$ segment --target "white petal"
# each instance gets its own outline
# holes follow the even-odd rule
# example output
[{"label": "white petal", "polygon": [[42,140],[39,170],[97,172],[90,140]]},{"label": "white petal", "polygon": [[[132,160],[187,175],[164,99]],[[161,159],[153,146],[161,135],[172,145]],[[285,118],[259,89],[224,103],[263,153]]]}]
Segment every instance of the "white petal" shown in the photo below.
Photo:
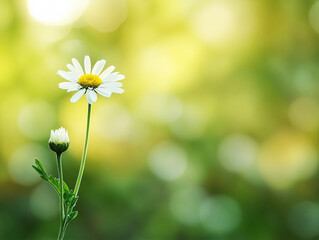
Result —
[{"label": "white petal", "polygon": [[91,72],[91,64],[90,57],[89,56],[85,56],[84,61],[85,70],[86,74],[90,74]]},{"label": "white petal", "polygon": [[108,82],[113,81],[113,78],[117,76],[119,73],[120,72],[114,72],[110,74],[102,79],[102,78],[100,79],[104,82]]},{"label": "white petal", "polygon": [[74,58],[72,58],[72,61],[75,68],[79,73],[80,75],[84,75],[83,69],[82,68],[79,62]]},{"label": "white petal", "polygon": [[108,90],[105,88],[104,88],[99,87],[95,89],[96,92],[105,97],[110,97],[112,93],[112,92]]},{"label": "white petal", "polygon": [[92,74],[97,75],[99,75],[101,72],[106,62],[106,60],[101,60],[97,62],[93,68],[92,73]]},{"label": "white petal", "polygon": [[124,75],[118,74],[118,72],[110,74],[108,76],[103,79],[100,79],[104,82],[109,82],[118,81],[124,79],[125,77]]},{"label": "white petal", "polygon": [[120,82],[105,82],[100,85],[100,86],[104,88],[117,87],[121,87],[124,85]]},{"label": "white petal", "polygon": [[109,89],[111,91],[115,93],[123,93],[124,91],[124,90],[120,88],[113,87]]},{"label": "white petal", "polygon": [[59,88],[64,89],[73,89],[73,88],[78,86],[78,84],[73,82],[61,82],[63,83],[59,83]]},{"label": "white petal", "polygon": [[57,73],[58,75],[65,79],[69,81],[73,81],[73,82],[77,81],[77,78],[73,72],[67,72],[60,70],[58,70]]},{"label": "white petal", "polygon": [[97,98],[97,96],[96,92],[90,89],[88,89],[86,93],[86,96],[88,103],[92,104],[92,103],[96,102]]},{"label": "white petal", "polygon": [[97,100],[97,95],[95,91],[91,91],[91,95],[93,102],[96,102]]},{"label": "white petal", "polygon": [[77,71],[75,67],[71,64],[67,64],[67,68],[77,76],[78,79],[81,75],[80,76],[80,72]]},{"label": "white petal", "polygon": [[71,102],[73,103],[77,101],[82,97],[86,90],[84,89],[82,89],[80,90],[71,97]]},{"label": "white petal", "polygon": [[102,79],[106,77],[112,72],[114,71],[115,67],[116,66],[111,66],[109,67],[104,71],[101,73],[99,77]]},{"label": "white petal", "polygon": [[82,88],[79,84],[75,84],[75,85],[71,87],[66,91],[68,92],[80,90]]}]

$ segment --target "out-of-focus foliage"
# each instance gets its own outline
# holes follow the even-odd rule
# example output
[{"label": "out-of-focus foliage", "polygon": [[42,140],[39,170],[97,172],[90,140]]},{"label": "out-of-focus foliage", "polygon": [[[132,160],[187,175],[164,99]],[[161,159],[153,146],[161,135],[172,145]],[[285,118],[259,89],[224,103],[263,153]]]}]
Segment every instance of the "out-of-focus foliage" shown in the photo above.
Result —
[{"label": "out-of-focus foliage", "polygon": [[65,69],[73,56],[83,62],[84,55],[90,55],[94,62],[104,57],[109,65],[114,65],[127,78],[123,81],[125,93],[121,95],[115,94],[109,99],[99,96],[92,110],[92,124],[87,163],[77,209],[80,213],[67,232],[66,239],[159,240],[277,240],[314,239],[319,237],[319,176],[318,172],[319,94],[319,1],[277,0],[29,0],[13,1],[1,0],[0,5],[0,117],[0,239],[54,240],[58,230],[58,201],[53,190],[41,180],[31,166],[35,158],[41,159],[49,174],[56,176],[56,166],[54,155],[47,147],[50,130],[62,126],[68,129],[71,143],[69,150],[64,156],[65,179],[69,186],[73,185],[77,175],[84,139],[87,102],[84,98],[74,104],[70,103],[71,94],[57,88],[62,80],[55,72],[59,69]]}]

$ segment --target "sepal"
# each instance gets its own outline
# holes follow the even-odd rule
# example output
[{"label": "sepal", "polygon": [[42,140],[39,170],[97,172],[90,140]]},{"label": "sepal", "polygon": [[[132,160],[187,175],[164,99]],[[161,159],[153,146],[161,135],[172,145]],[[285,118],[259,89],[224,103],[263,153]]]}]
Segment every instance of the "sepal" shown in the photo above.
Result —
[{"label": "sepal", "polygon": [[49,143],[49,147],[50,149],[58,154],[61,154],[67,150],[70,144],[69,142],[58,143],[50,142]]}]

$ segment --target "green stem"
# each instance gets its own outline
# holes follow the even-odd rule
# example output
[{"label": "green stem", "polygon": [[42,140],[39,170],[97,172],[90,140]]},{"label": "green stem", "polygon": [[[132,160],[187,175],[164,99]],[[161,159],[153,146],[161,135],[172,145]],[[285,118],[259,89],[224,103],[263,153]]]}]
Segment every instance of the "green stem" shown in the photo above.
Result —
[{"label": "green stem", "polygon": [[66,230],[67,226],[66,222],[66,218],[63,224],[63,227],[61,236],[61,240],[63,240]]},{"label": "green stem", "polygon": [[[75,196],[77,196],[79,191],[80,186],[84,171],[87,153],[88,142],[89,132],[90,123],[91,109],[91,104],[88,104],[87,124],[85,142],[82,157],[79,171],[75,186],[74,191]],[[61,221],[59,236],[58,240],[63,240],[66,230],[66,229],[68,225],[67,221],[67,217],[65,216],[62,222]],[[62,169],[62,164],[61,166],[61,171]]]},{"label": "green stem", "polygon": [[60,218],[60,226],[59,231],[58,240],[62,240],[64,235],[63,230],[65,214],[64,206],[63,187],[63,178],[62,161],[62,154],[57,154],[57,159],[58,171],[60,182]]},{"label": "green stem", "polygon": [[86,133],[85,142],[82,157],[80,168],[77,179],[74,191],[76,197],[78,194],[78,193],[80,186],[83,175],[84,170],[85,166],[86,159],[87,153],[88,142],[89,132],[90,123],[91,109],[91,104],[88,104],[87,124]]}]

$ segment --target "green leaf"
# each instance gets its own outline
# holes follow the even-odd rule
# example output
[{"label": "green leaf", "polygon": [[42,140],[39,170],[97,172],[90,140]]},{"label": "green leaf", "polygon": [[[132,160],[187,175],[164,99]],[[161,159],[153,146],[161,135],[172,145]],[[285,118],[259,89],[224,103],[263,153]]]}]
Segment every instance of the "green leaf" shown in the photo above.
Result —
[{"label": "green leaf", "polygon": [[35,166],[33,164],[32,166],[41,176],[43,173],[43,172]]},{"label": "green leaf", "polygon": [[[66,221],[66,225],[67,224],[71,221],[77,217],[78,213],[77,211],[73,211],[73,209],[77,202],[78,198],[79,197],[74,194],[73,190],[70,190],[66,183],[63,180],[63,192],[64,202],[66,209],[66,217],[64,221]],[[51,186],[55,189],[59,196],[60,196],[60,179],[59,179],[47,174],[42,164],[39,160],[35,159],[35,165],[31,165],[40,176],[42,178],[46,181],[50,183]]]},{"label": "green leaf", "polygon": [[70,192],[64,193],[64,199],[65,203],[67,206],[67,211],[68,209],[70,213],[71,213],[74,207],[75,206],[78,199],[77,195],[76,197],[72,190],[68,191]]},{"label": "green leaf", "polygon": [[48,176],[43,166],[39,160],[35,159],[35,162],[36,166],[32,165],[32,166],[37,172],[40,176],[42,178],[47,181],[48,180]]},{"label": "green leaf", "polygon": [[77,202],[78,198],[73,191],[74,190],[70,190],[70,191],[64,193],[64,200],[66,207],[66,216],[67,216],[65,220],[67,224],[75,218],[78,214],[78,212],[76,210],[74,213],[73,209],[75,206]]},{"label": "green leaf", "polygon": [[58,179],[55,178],[51,176],[48,177],[48,182],[53,186],[56,191],[57,191],[58,195],[60,195],[59,183]]},{"label": "green leaf", "polygon": [[71,221],[75,219],[77,217],[78,213],[78,211],[74,211],[76,212],[72,212],[72,213],[68,215],[67,220],[66,219],[67,224]]},{"label": "green leaf", "polygon": [[73,208],[76,204],[78,199],[78,197],[73,197],[70,203],[70,206],[73,210]]},{"label": "green leaf", "polygon": [[69,192],[69,188],[65,182],[63,180],[63,184],[64,192]]},{"label": "green leaf", "polygon": [[72,190],[68,192],[64,192],[64,201],[67,203],[65,204],[69,204],[73,196],[73,194]]},{"label": "green leaf", "polygon": [[41,162],[37,159],[35,159],[35,162],[38,168],[41,169],[44,173],[45,171],[45,170]]},{"label": "green leaf", "polygon": [[[46,173],[45,169],[42,164],[39,160],[35,159],[35,165],[37,166],[32,165],[32,166],[40,176],[41,178],[50,183],[53,188],[55,189],[58,194],[59,196],[60,194],[60,188],[59,183],[60,185],[60,180],[50,175],[50,176]],[[64,194],[65,192],[69,192],[69,189],[66,183],[63,181]]]}]

